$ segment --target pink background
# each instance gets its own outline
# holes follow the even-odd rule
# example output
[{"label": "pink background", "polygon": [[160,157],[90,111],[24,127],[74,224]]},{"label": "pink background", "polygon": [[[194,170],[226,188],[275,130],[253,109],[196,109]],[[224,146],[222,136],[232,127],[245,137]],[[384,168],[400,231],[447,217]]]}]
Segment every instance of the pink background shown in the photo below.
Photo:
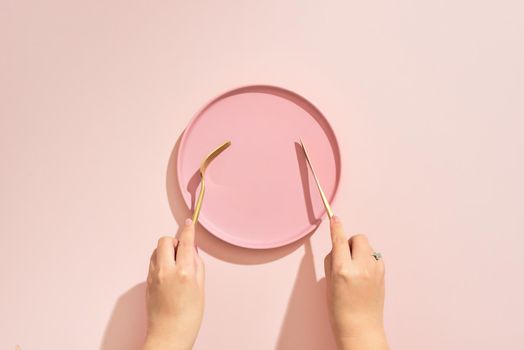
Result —
[{"label": "pink background", "polygon": [[[386,323],[392,349],[514,349],[523,347],[523,237],[524,63],[522,7],[521,1],[362,1],[358,2],[284,1],[5,1],[0,2],[0,277],[0,349],[11,349],[18,343],[25,349],[138,349],[143,335],[143,290],[149,256],[159,235],[174,234],[187,213],[184,205],[172,195],[172,151],[187,122],[206,101],[229,88],[253,83],[278,85],[296,91],[315,103],[331,121],[342,148],[343,179],[334,209],[346,222],[349,232],[366,232],[387,261]],[[310,238],[274,251],[250,251],[227,246],[203,231],[197,234],[207,269],[207,309],[196,349],[333,349],[323,301],[323,258],[330,248],[325,222]]]}]

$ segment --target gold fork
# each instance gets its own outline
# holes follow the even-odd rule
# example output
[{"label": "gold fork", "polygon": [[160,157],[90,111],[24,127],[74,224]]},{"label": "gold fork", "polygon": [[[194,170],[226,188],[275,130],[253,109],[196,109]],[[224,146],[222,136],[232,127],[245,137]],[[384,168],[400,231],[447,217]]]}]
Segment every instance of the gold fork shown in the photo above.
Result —
[{"label": "gold fork", "polygon": [[202,162],[199,170],[201,177],[201,185],[199,195],[196,203],[195,208],[192,219],[193,223],[197,223],[202,204],[205,190],[205,184],[204,175],[207,168],[212,161],[221,153],[227,148],[231,145],[231,141],[226,141],[221,145],[208,154]]}]

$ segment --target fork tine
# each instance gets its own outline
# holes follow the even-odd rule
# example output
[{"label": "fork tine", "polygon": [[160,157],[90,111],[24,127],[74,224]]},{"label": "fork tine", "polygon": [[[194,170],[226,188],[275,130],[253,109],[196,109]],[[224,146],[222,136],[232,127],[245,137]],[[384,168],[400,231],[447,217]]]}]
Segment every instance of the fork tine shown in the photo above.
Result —
[{"label": "fork tine", "polygon": [[216,148],[207,155],[202,162],[200,167],[201,183],[199,195],[196,203],[195,208],[192,219],[193,223],[197,223],[202,204],[204,196],[205,190],[205,172],[210,163],[221,153],[231,145],[231,141],[227,141],[223,143],[223,144]]},{"label": "fork tine", "polygon": [[201,165],[201,171],[206,169],[207,167],[211,162],[213,160],[221,153],[231,145],[231,141],[227,141],[225,142],[219,146],[209,153],[203,161]]}]

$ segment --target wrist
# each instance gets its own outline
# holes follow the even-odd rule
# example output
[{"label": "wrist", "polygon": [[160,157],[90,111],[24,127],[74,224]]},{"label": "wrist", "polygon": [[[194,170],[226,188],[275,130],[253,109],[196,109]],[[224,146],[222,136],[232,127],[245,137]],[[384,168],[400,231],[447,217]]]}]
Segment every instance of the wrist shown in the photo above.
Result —
[{"label": "wrist", "polygon": [[337,336],[337,345],[340,350],[365,350],[369,349],[376,350],[387,350],[388,348],[384,327],[382,326],[376,326],[368,327],[364,326],[362,327],[354,328],[351,333]]},{"label": "wrist", "polygon": [[162,332],[152,332],[148,331],[145,341],[144,345],[143,350],[192,350],[192,344],[188,344],[179,338],[178,340],[174,337],[170,335],[163,334]]}]

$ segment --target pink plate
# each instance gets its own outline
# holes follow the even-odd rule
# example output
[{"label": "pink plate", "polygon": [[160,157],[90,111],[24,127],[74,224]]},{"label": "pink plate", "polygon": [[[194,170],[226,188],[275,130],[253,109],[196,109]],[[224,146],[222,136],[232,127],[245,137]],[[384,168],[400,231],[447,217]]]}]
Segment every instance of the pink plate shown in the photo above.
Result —
[{"label": "pink plate", "polygon": [[191,120],[180,141],[177,162],[178,183],[187,206],[193,210],[195,198],[198,194],[200,179],[198,170],[201,162],[209,152],[229,139],[233,143],[211,163],[206,172],[206,190],[199,221],[207,230],[219,238],[232,244],[248,248],[272,248],[282,246],[302,238],[316,228],[325,212],[321,199],[298,142],[301,137],[306,146],[320,181],[328,199],[332,201],[337,190],[340,176],[340,153],[334,132],[321,112],[303,97],[285,89],[269,86],[248,86],[225,93],[209,103]]}]

